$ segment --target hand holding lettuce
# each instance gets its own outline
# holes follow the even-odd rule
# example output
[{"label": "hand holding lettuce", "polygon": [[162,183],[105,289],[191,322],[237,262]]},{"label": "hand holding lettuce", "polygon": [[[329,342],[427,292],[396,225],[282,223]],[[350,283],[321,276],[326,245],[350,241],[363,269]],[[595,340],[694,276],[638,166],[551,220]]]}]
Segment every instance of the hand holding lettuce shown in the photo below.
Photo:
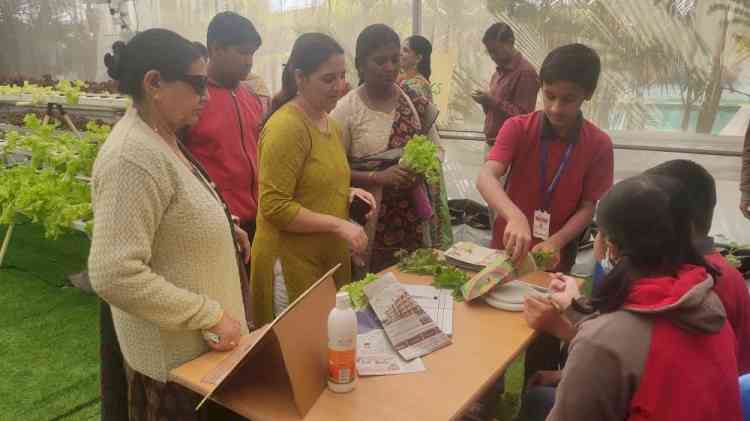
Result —
[{"label": "hand holding lettuce", "polygon": [[410,171],[423,177],[430,184],[436,184],[440,182],[440,177],[441,163],[438,157],[438,147],[425,136],[418,135],[411,138],[404,148],[403,154],[399,162],[400,166]]},{"label": "hand holding lettuce", "polygon": [[[404,152],[399,162],[399,166],[408,170],[411,172],[420,176],[430,185],[436,185],[440,183],[441,163],[438,157],[438,147],[426,137],[422,135],[412,137],[404,148]],[[430,219],[433,215],[433,211],[425,184],[421,181],[414,185],[413,192],[413,198],[418,216],[423,220]]]}]

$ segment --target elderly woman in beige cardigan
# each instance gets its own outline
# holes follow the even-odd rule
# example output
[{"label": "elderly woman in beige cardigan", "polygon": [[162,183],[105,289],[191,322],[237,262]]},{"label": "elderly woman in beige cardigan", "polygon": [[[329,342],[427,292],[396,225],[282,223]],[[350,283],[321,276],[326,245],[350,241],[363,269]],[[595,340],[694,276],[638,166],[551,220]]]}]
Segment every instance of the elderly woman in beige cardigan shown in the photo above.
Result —
[{"label": "elderly woman in beige cardigan", "polygon": [[196,121],[205,100],[206,74],[205,64],[188,41],[173,32],[161,29],[151,29],[138,34],[126,45],[119,41],[105,58],[109,76],[119,82],[120,91],[133,97],[133,106],[116,125],[97,157],[92,178],[92,201],[95,219],[89,263],[90,277],[95,291],[111,305],[114,324],[124,357],[133,374],[128,378],[131,420],[167,419],[171,420],[226,419],[216,413],[216,407],[194,411],[198,396],[167,381],[169,371],[211,349],[228,350],[236,346],[241,335],[248,332],[236,244],[241,243],[248,249],[247,237],[234,225],[220,198],[202,171],[181,148],[175,132]]}]

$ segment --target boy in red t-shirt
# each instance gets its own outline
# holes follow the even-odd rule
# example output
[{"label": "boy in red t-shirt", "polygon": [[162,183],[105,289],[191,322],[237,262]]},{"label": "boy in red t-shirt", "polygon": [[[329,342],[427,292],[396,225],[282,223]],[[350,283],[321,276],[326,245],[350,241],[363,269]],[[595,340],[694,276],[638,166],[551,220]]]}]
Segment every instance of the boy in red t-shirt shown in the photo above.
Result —
[{"label": "boy in red t-shirt", "polygon": [[[514,117],[506,121],[500,131],[477,180],[477,188],[490,207],[498,215],[493,232],[493,248],[506,249],[515,261],[525,257],[530,250],[542,250],[559,253],[560,261],[556,270],[566,272],[572,268],[576,254],[576,240],[592,220],[596,202],[612,186],[613,172],[613,148],[610,136],[582,117],[581,105],[592,97],[597,85],[601,67],[599,56],[594,50],[581,44],[571,44],[554,49],[544,60],[540,73],[544,109],[530,114]],[[507,173],[508,177],[505,187],[498,180]]]}]

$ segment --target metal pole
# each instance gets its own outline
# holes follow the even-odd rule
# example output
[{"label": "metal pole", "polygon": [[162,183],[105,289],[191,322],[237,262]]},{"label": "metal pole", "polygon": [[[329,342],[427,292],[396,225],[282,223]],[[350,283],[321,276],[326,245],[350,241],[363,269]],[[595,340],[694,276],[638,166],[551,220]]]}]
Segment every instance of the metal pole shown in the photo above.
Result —
[{"label": "metal pole", "polygon": [[[696,155],[718,156],[729,157],[743,157],[742,151],[717,150],[705,149],[686,147],[675,147],[663,146],[635,145],[618,143],[614,143],[612,147],[616,150],[625,150],[668,153],[676,153]],[[478,141],[485,142],[485,137],[481,133],[469,131],[452,130],[448,131],[440,131],[440,139],[453,140]],[[472,137],[467,133],[477,133]]]},{"label": "metal pole", "polygon": [[422,0],[412,0],[412,29],[413,35],[421,35],[422,31]]}]

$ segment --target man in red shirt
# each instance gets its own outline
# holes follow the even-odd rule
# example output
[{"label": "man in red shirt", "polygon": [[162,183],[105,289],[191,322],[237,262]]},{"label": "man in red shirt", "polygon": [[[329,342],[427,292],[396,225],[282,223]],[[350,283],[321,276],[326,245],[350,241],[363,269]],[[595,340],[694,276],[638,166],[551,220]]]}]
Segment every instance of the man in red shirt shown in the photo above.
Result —
[{"label": "man in red shirt", "polygon": [[197,123],[190,129],[185,142],[191,153],[204,167],[235,217],[239,220],[240,227],[247,232],[251,243],[254,235],[258,198],[257,175],[257,145],[263,112],[261,101],[242,84],[252,68],[253,56],[262,43],[260,35],[249,20],[233,12],[223,12],[214,17],[208,27],[207,40],[209,55],[208,78],[208,100]]},{"label": "man in red shirt", "polygon": [[[524,257],[532,248],[561,254],[557,270],[565,272],[571,269],[576,257],[576,240],[592,220],[596,201],[612,186],[613,172],[613,146],[609,136],[583,117],[580,110],[583,102],[591,98],[595,90],[600,71],[600,60],[595,51],[581,44],[571,44],[553,50],[544,61],[540,75],[545,110],[511,118],[503,125],[478,177],[477,188],[491,209],[498,214],[493,231],[493,247],[506,250],[515,262]],[[498,180],[509,171],[507,183],[504,187]]]},{"label": "man in red shirt", "polygon": [[511,117],[531,113],[535,108],[539,86],[538,75],[532,64],[528,62],[514,46],[514,35],[512,30],[506,23],[495,23],[488,28],[483,37],[483,43],[489,55],[496,65],[496,71],[492,76],[488,92],[477,90],[472,94],[472,98],[481,105],[485,113],[484,133],[490,146],[494,143],[498,133],[504,122]]}]

